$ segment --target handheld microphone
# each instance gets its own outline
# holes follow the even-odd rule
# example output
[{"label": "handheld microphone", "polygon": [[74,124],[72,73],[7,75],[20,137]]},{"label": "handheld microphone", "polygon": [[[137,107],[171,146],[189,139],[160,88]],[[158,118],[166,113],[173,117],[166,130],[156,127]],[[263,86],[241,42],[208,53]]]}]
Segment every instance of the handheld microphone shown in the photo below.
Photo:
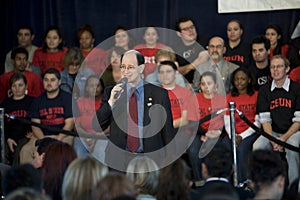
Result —
[{"label": "handheld microphone", "polygon": [[[126,77],[122,78],[117,84],[121,84],[120,87],[122,87],[124,89],[125,86],[128,81],[128,78]],[[115,92],[114,97],[114,99],[117,99],[120,94],[122,90]]]}]

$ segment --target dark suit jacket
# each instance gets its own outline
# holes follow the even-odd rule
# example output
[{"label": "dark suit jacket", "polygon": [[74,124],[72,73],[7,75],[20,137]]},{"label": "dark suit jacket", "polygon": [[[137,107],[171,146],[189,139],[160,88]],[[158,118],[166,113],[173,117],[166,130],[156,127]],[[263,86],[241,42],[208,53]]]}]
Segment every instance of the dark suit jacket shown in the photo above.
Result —
[{"label": "dark suit jacket", "polygon": [[238,192],[236,190],[231,184],[226,182],[217,180],[212,180],[214,181],[209,181],[207,182],[202,186],[198,188],[197,189],[198,195],[198,199],[204,199],[202,200],[209,199],[230,199],[234,200],[234,199],[238,200],[239,198]]},{"label": "dark suit jacket", "polygon": [[[143,125],[144,123],[143,132],[143,151],[146,153],[155,151],[160,149],[170,142],[174,136],[174,132],[170,101],[169,100],[167,91],[164,89],[148,83],[144,82],[144,114]],[[115,145],[121,149],[125,150],[127,142],[127,119],[128,115],[127,108],[127,101],[126,92],[123,92],[112,108],[108,103],[112,87],[106,88],[102,97],[102,103],[94,118],[93,123],[94,128],[100,125],[103,131],[110,125],[110,133],[109,140]],[[106,155],[112,146],[113,144],[109,143],[106,150]],[[112,154],[115,155],[116,151]]]}]

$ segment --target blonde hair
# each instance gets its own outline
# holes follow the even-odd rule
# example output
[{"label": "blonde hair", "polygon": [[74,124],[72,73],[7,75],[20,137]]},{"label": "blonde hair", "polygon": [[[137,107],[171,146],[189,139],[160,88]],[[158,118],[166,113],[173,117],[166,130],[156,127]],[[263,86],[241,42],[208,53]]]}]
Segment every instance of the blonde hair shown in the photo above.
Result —
[{"label": "blonde hair", "polygon": [[290,65],[290,63],[288,59],[284,56],[280,54],[276,55],[274,55],[271,60],[270,62],[273,60],[278,59],[282,59],[284,62],[285,67],[289,67]]},{"label": "blonde hair", "polygon": [[156,163],[151,159],[145,156],[140,156],[142,157],[137,157],[131,160],[128,165],[127,170],[126,176],[131,180],[136,188],[139,192],[141,194],[145,194],[156,195],[158,182],[159,173],[159,169]]},{"label": "blonde hair", "polygon": [[95,197],[98,193],[97,188],[97,184],[102,178],[108,174],[108,168],[104,165],[90,156],[86,156],[86,157],[75,159],[69,166],[65,173],[63,181],[62,190],[62,195],[64,200],[83,199],[95,199]]},{"label": "blonde hair", "polygon": [[157,50],[157,51],[155,55],[155,58],[156,64],[157,62],[159,59],[159,58],[163,56],[168,57],[168,60],[175,62],[176,60],[176,55],[174,51],[171,47],[167,46],[165,46],[161,48]]},{"label": "blonde hair", "polygon": [[84,60],[84,57],[81,52],[79,48],[77,47],[72,47],[70,48],[69,48],[65,55],[64,55],[62,63],[63,63],[63,67],[68,70],[69,66],[74,64],[78,64],[81,65]]}]

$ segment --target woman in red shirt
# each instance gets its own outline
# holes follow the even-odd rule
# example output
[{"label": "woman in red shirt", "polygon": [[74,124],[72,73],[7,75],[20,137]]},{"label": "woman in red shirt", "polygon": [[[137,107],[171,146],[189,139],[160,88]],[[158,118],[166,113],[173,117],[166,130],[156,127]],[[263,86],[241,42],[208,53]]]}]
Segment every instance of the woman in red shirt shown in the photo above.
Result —
[{"label": "woman in red shirt", "polygon": [[42,47],[37,49],[34,54],[32,65],[40,67],[41,73],[43,76],[44,72],[50,68],[54,68],[61,72],[62,70],[63,72],[63,66],[62,61],[64,56],[68,49],[64,47],[64,41],[62,35],[60,31],[57,27],[50,27],[46,32],[44,38]]},{"label": "woman in red shirt", "polygon": [[102,79],[99,80],[98,76],[92,75],[86,80],[85,91],[85,96],[79,99],[77,103],[79,112],[75,124],[76,130],[79,136],[75,138],[74,143],[74,148],[79,158],[80,157],[90,152],[92,153],[95,145],[95,140],[88,138],[80,138],[80,133],[87,134],[85,133],[100,135],[104,135],[104,132],[96,132],[92,127],[92,123],[95,113],[100,107],[102,94],[104,90],[104,85]]},{"label": "woman in red shirt", "polygon": [[[258,121],[258,117],[256,114],[256,105],[258,92],[253,89],[253,80],[249,72],[246,68],[239,68],[233,72],[231,82],[233,86],[231,92],[227,96],[227,102],[235,102],[236,108],[240,111],[253,123],[259,125]],[[241,182],[247,179],[247,162],[249,154],[252,152],[252,146],[258,136],[252,128],[251,128],[239,117],[237,112],[235,112],[235,117],[236,125],[235,123],[236,135],[237,155],[238,177],[238,181]],[[230,119],[229,112],[224,116],[225,124],[225,128],[229,135],[231,134],[230,125]]]}]

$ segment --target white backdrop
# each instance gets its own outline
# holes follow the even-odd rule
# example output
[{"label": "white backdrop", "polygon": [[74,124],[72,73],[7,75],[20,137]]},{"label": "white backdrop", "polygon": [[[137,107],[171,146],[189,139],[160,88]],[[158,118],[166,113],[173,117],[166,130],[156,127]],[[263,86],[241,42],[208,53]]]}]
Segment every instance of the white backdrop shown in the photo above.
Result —
[{"label": "white backdrop", "polygon": [[295,9],[300,8],[300,0],[218,0],[218,12],[221,13],[245,12],[262,11],[280,10],[287,9]]}]

